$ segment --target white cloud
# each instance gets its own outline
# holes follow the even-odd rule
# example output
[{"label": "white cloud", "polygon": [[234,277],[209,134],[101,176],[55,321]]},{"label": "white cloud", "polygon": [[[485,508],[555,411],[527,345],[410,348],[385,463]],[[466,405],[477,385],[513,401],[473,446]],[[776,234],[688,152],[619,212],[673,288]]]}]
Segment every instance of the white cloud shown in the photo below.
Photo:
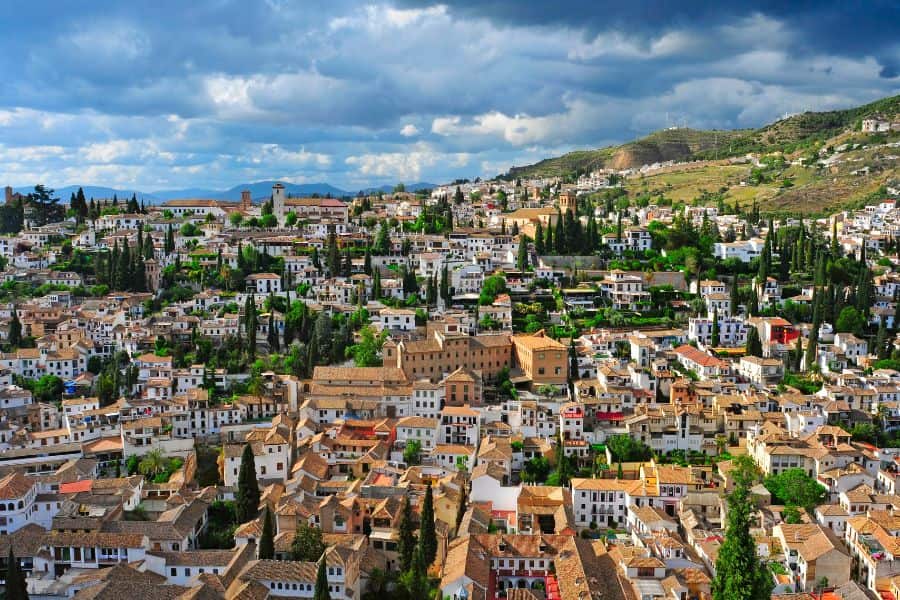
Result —
[{"label": "white cloud", "polygon": [[371,31],[381,31],[387,29],[405,29],[425,21],[447,18],[447,7],[443,5],[437,5],[420,9],[400,9],[369,4],[353,14],[333,18],[328,22],[329,29],[334,32],[346,29],[365,29]]},{"label": "white cloud", "polygon": [[400,130],[400,134],[405,137],[410,137],[417,136],[420,132],[418,128],[412,124],[407,124]]},{"label": "white cloud", "polygon": [[564,98],[565,111],[539,116],[532,116],[525,114],[508,115],[498,111],[494,111],[474,116],[471,120],[464,122],[462,118],[457,116],[435,118],[432,123],[432,133],[447,137],[486,136],[501,139],[508,143],[518,147],[536,144],[556,143],[584,129],[587,124],[596,123],[604,119],[604,105],[599,99],[593,103],[584,98]]},{"label": "white cloud", "polygon": [[360,175],[385,179],[391,179],[407,182],[412,182],[422,179],[424,170],[442,164],[446,165],[450,164],[461,167],[468,165],[469,155],[465,153],[451,153],[447,154],[436,151],[425,144],[416,144],[413,151],[403,152],[370,153],[350,156],[345,159],[346,164],[355,167]]}]

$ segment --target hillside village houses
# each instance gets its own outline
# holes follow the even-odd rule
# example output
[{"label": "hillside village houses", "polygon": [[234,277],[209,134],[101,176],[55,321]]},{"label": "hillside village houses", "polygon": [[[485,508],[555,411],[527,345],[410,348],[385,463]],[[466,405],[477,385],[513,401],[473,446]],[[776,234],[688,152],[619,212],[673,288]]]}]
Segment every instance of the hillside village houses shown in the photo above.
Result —
[{"label": "hillside village houses", "polygon": [[[801,227],[799,220],[754,223],[741,239],[724,240],[741,217],[708,207],[642,206],[616,213],[584,202],[589,195],[620,189],[600,170],[564,184],[556,178],[460,183],[421,193],[361,194],[353,199],[295,198],[279,183],[263,198],[173,200],[133,212],[104,203],[103,215],[35,226],[0,240],[9,295],[0,307],[0,540],[15,551],[33,598],[312,598],[321,566],[332,597],[360,599],[401,568],[400,539],[406,501],[416,533],[433,518],[436,550],[428,570],[442,597],[455,599],[710,598],[737,463],[746,456],[757,466],[752,534],[778,597],[897,597],[900,449],[877,443],[900,432],[900,373],[891,361],[900,278],[890,241],[900,224],[900,211],[891,200],[804,223],[821,243],[873,268],[871,310],[857,318],[814,319],[813,308],[827,286],[783,278],[772,244],[781,228]],[[682,223],[719,233],[701,272],[649,266],[665,264],[658,229]],[[593,255],[548,253],[534,235],[590,223],[598,245]],[[821,487],[821,497],[808,508],[781,505],[764,480],[787,471]],[[245,520],[234,520],[248,470],[258,483],[259,504]],[[322,534],[322,551],[295,561],[294,538],[311,527]],[[82,252],[99,261],[97,269],[78,266]]]}]

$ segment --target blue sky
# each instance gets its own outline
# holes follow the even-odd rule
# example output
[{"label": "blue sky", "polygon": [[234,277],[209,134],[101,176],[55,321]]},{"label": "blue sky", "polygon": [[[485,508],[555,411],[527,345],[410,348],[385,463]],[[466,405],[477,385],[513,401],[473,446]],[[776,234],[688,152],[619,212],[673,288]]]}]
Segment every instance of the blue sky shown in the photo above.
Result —
[{"label": "blue sky", "polygon": [[187,187],[225,188],[244,181],[279,179],[298,183],[326,181],[346,189],[403,181],[443,182],[458,177],[492,176],[508,168],[569,150],[622,142],[674,123],[703,128],[755,127],[793,112],[846,107],[900,92],[900,3],[893,1],[696,2],[579,0],[539,3],[520,0],[450,0],[442,5],[408,1],[362,3],[345,0],[210,0],[135,2],[0,2],[0,183],[20,186],[43,182],[55,186],[79,183],[150,190]]}]

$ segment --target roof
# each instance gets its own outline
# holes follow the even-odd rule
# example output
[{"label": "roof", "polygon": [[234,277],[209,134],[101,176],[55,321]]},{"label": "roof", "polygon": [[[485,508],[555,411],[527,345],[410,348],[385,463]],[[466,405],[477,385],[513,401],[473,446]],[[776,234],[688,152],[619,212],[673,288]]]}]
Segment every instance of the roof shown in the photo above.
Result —
[{"label": "roof", "polygon": [[315,562],[295,561],[259,560],[250,563],[239,576],[240,579],[257,581],[261,580],[276,581],[316,582],[317,566]]},{"label": "roof", "polygon": [[728,366],[727,362],[712,356],[692,346],[686,344],[674,349],[675,353],[703,367],[719,367]]},{"label": "roof", "polygon": [[154,551],[146,553],[162,558],[167,566],[227,566],[234,557],[236,552],[236,549],[218,550],[204,550],[194,549],[189,551],[177,552]]},{"label": "roof", "polygon": [[51,531],[44,536],[44,545],[51,546],[90,547],[123,548],[142,548],[144,536],[140,534],[128,533]]},{"label": "roof", "polygon": [[31,490],[34,485],[33,481],[25,476],[20,471],[14,471],[0,479],[0,500],[6,500],[22,498]]}]

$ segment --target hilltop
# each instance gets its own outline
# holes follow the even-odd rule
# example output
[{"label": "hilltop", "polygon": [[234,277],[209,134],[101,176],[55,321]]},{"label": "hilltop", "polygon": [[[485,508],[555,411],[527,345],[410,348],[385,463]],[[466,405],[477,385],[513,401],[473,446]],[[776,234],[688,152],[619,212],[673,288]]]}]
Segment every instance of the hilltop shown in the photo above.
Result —
[{"label": "hilltop", "polygon": [[808,112],[787,117],[758,129],[728,130],[699,130],[687,128],[672,128],[653,133],[643,138],[620,145],[593,150],[579,150],[557,157],[546,159],[531,165],[511,168],[504,178],[555,177],[573,177],[601,168],[622,170],[665,161],[684,162],[698,160],[710,160],[741,156],[749,153],[796,152],[826,141],[858,127],[862,119],[874,115],[892,116],[900,114],[900,94],[850,109],[822,112]]}]

